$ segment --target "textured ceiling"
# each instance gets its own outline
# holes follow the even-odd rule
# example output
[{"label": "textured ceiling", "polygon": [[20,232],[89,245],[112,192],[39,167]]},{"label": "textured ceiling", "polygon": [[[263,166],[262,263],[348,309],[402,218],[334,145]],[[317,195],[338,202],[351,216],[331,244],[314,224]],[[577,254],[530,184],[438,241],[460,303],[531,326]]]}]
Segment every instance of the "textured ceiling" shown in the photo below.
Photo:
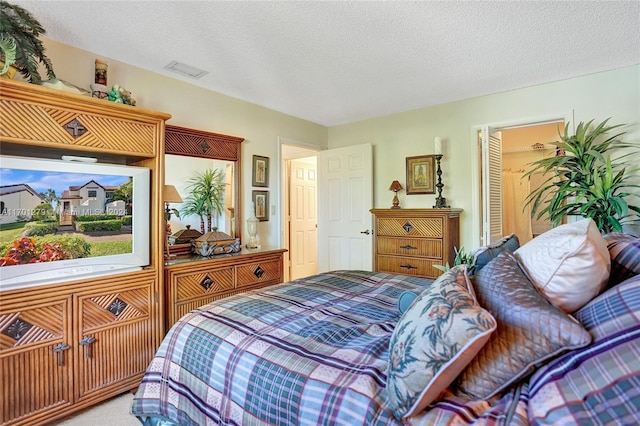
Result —
[{"label": "textured ceiling", "polygon": [[[259,1],[9,1],[31,11],[45,28],[49,38],[123,62],[320,124],[328,126],[579,76],[640,63],[640,1],[487,1],[361,2],[293,1],[281,2]],[[179,76],[162,68],[174,60],[205,70],[209,73],[197,80]]]}]

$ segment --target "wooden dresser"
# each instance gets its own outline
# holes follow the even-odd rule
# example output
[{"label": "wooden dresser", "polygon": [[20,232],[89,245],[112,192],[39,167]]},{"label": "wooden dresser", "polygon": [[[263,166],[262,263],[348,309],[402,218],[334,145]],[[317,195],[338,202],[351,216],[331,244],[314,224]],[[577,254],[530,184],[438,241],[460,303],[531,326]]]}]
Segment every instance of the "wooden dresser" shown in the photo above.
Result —
[{"label": "wooden dresser", "polygon": [[286,249],[263,249],[249,250],[244,247],[240,253],[206,258],[195,256],[175,259],[168,262],[165,268],[165,285],[166,319],[165,324],[167,330],[185,314],[198,307],[216,300],[249,290],[265,287],[283,282],[283,254]]},{"label": "wooden dresser", "polygon": [[455,257],[455,248],[459,248],[459,216],[462,209],[371,209],[375,217],[374,234],[374,271],[394,273],[430,278],[434,278],[443,273],[432,265],[438,265],[453,264]]}]

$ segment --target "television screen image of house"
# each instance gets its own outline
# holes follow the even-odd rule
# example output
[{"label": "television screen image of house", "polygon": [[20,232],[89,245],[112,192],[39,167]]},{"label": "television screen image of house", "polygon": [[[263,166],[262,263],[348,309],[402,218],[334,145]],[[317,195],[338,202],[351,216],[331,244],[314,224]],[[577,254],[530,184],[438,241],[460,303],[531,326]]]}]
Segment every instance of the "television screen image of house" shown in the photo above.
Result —
[{"label": "television screen image of house", "polygon": [[28,263],[132,253],[133,229],[133,178],[121,175],[89,174],[72,171],[62,172],[24,170],[3,166],[0,171],[0,267]]}]

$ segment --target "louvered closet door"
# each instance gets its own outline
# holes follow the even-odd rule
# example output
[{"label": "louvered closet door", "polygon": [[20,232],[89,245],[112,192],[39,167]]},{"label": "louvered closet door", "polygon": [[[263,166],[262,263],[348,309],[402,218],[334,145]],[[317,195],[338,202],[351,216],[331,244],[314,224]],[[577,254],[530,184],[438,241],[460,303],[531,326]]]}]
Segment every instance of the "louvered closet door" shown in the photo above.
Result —
[{"label": "louvered closet door", "polygon": [[[72,365],[71,350],[70,297],[55,297],[44,302],[34,301],[22,301],[17,304],[5,299],[0,310],[0,368],[1,374],[0,387],[2,395],[0,406],[0,423],[4,425],[38,421],[44,422],[52,413],[70,405],[72,399],[70,374]],[[23,417],[30,414],[28,421]]]},{"label": "louvered closet door", "polygon": [[502,147],[501,132],[495,130],[490,127],[484,127],[481,134],[482,142],[482,189],[483,213],[482,236],[483,240],[482,244],[486,245],[497,240],[503,236],[502,221]]},{"label": "louvered closet door", "polygon": [[154,351],[152,339],[153,331],[150,310],[153,303],[153,279],[139,278],[127,284],[114,284],[109,290],[76,295],[74,303],[76,320],[78,324],[78,332],[76,336],[76,370],[75,381],[78,400],[89,398],[95,393],[107,392],[115,386],[122,387],[125,380],[130,379],[132,388],[138,385],[138,381],[152,358]]}]

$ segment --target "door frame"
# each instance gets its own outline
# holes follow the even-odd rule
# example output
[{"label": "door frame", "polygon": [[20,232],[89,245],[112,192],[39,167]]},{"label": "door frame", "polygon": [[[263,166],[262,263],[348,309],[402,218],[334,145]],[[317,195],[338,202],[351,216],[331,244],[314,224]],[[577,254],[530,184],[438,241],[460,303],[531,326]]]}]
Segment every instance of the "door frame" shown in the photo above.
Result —
[{"label": "door frame", "polygon": [[[288,178],[289,169],[287,161],[292,159],[316,156],[319,151],[318,147],[302,142],[282,137],[278,137],[278,163],[280,166],[281,175],[279,181],[280,190],[279,193],[279,198],[276,205],[279,205],[281,210],[281,219],[278,224],[278,242],[279,246],[285,248],[287,251],[284,256],[284,271],[283,282],[289,281],[290,276],[291,254],[290,246],[289,219],[288,211],[290,210],[289,182]],[[301,149],[301,154],[295,158],[284,154],[283,152],[285,145]]]},{"label": "door frame", "polygon": [[470,142],[472,157],[473,158],[471,170],[471,187],[478,189],[471,192],[472,205],[475,206],[477,213],[472,223],[472,234],[474,237],[473,245],[479,247],[486,244],[482,241],[483,237],[482,224],[483,218],[482,201],[482,178],[481,174],[482,152],[478,142],[478,134],[483,128],[488,127],[496,131],[520,127],[527,127],[549,123],[564,120],[565,126],[569,125],[575,128],[574,109],[560,113],[536,116],[528,118],[523,118],[494,122],[489,122],[484,124],[471,126],[470,131]]}]

